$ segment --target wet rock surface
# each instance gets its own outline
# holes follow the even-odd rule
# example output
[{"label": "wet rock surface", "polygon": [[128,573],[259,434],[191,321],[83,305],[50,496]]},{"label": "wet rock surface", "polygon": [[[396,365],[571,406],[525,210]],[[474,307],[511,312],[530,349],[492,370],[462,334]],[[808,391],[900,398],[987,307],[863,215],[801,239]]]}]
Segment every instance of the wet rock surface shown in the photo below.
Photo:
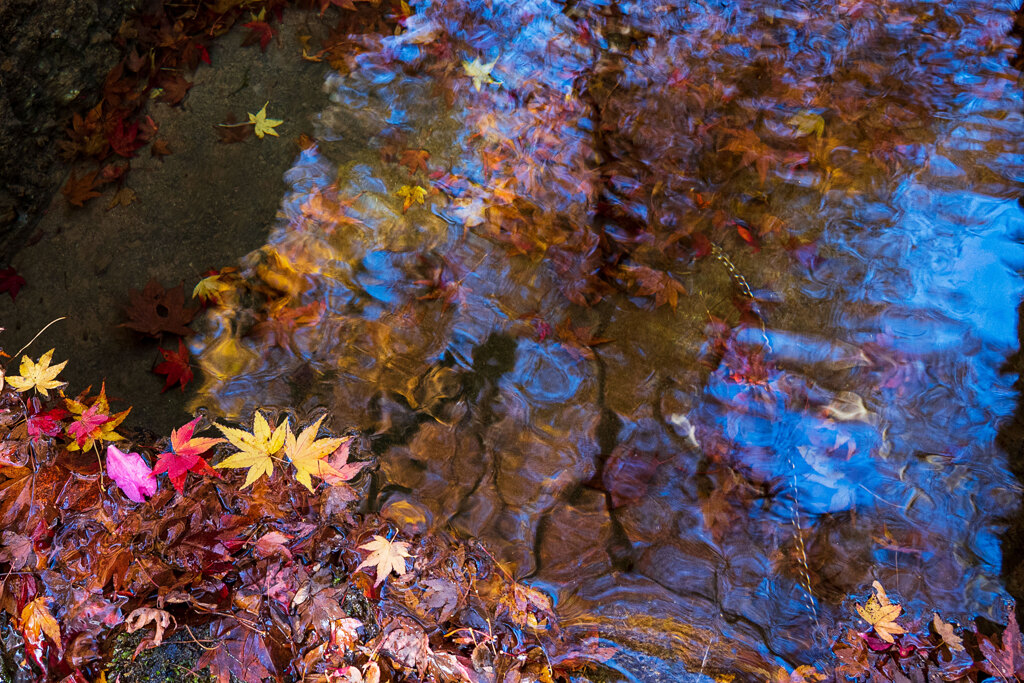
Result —
[{"label": "wet rock surface", "polygon": [[60,161],[58,143],[71,119],[71,114],[93,104],[106,75],[122,55],[114,39],[124,18],[135,6],[135,0],[79,0],[57,1],[11,0],[0,5],[0,34],[4,35],[0,49],[0,247],[1,261],[7,261],[20,242],[28,237],[67,172]]}]

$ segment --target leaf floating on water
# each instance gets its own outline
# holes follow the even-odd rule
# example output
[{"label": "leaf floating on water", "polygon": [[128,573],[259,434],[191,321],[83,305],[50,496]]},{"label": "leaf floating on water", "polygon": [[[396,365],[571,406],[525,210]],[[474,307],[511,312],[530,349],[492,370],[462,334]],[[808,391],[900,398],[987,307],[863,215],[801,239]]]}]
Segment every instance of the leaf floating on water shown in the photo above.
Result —
[{"label": "leaf floating on water", "polygon": [[893,636],[905,633],[904,629],[894,621],[902,611],[902,606],[890,603],[882,586],[878,581],[874,581],[872,585],[876,592],[863,607],[859,603],[855,606],[858,613],[873,629],[881,639],[889,643],[896,643]]},{"label": "leaf floating on water", "polygon": [[476,91],[480,91],[482,84],[500,84],[500,82],[492,78],[491,73],[498,60],[496,59],[487,64],[481,63],[477,57],[470,62],[463,60],[462,65],[466,75],[472,79],[473,85]]},{"label": "leaf floating on water", "polygon": [[950,623],[944,621],[936,612],[933,616],[933,626],[936,632],[941,636],[944,643],[953,651],[964,651],[962,638],[955,633],[954,626]]}]

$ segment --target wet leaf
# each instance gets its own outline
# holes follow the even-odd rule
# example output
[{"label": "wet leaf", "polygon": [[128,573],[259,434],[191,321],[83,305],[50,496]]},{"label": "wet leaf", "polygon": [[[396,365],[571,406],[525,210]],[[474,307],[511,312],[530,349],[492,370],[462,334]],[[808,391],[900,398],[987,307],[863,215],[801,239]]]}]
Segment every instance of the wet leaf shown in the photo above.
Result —
[{"label": "wet leaf", "polygon": [[255,114],[249,113],[249,123],[253,124],[253,131],[257,137],[261,139],[266,135],[271,135],[278,138],[278,134],[275,128],[283,123],[284,120],[268,119],[266,109],[269,101]]},{"label": "wet leaf", "polygon": [[979,646],[982,653],[985,657],[982,667],[985,671],[1003,680],[1012,680],[1024,675],[1024,652],[1022,648],[1021,633],[1016,618],[1014,609],[1010,607],[1007,611],[1008,623],[1000,638],[1001,646],[997,647],[991,640],[983,637],[979,639]]},{"label": "wet leaf", "polygon": [[406,572],[406,558],[410,557],[408,543],[390,540],[380,535],[375,535],[372,541],[362,545],[359,547],[371,551],[370,555],[357,567],[356,571],[365,568],[376,568],[376,578],[374,586],[379,586],[392,571],[402,577]]},{"label": "wet leaf", "polygon": [[230,456],[215,466],[217,468],[248,468],[248,472],[242,488],[246,488],[263,476],[271,477],[273,472],[273,457],[281,450],[290,431],[287,421],[284,421],[273,430],[264,416],[258,410],[254,415],[252,433],[218,424],[216,426],[225,436],[230,444],[241,451]]},{"label": "wet leaf", "polygon": [[26,285],[26,280],[18,274],[12,266],[4,269],[0,269],[0,293],[7,292],[10,294],[12,301],[14,301],[22,286]]},{"label": "wet leaf", "polygon": [[194,430],[203,416],[199,416],[181,427],[172,431],[169,450],[158,455],[159,459],[153,470],[154,474],[167,473],[173,486],[178,493],[183,493],[183,486],[189,472],[219,476],[209,465],[202,455],[215,445],[225,440],[220,438],[193,438]]},{"label": "wet leaf", "polygon": [[890,603],[882,586],[877,580],[872,583],[875,593],[863,607],[859,604],[855,606],[857,612],[874,630],[881,639],[889,643],[895,643],[893,636],[905,633],[904,629],[895,622],[902,610],[901,606]]},{"label": "wet leaf", "polygon": [[51,349],[40,357],[39,362],[34,362],[27,356],[23,356],[19,369],[20,375],[6,376],[7,383],[18,391],[23,392],[34,389],[44,397],[48,397],[48,390],[64,386],[64,382],[57,381],[56,378],[68,362],[64,361],[51,367],[50,363],[55,349]]},{"label": "wet leaf", "polygon": [[286,428],[284,451],[296,470],[295,478],[312,493],[313,489],[311,477],[323,478],[327,475],[341,476],[339,472],[329,465],[324,459],[341,445],[343,439],[337,438],[330,438],[318,439],[316,437],[324,417],[321,418],[301,432],[297,437],[292,434],[290,428]]},{"label": "wet leaf", "polygon": [[188,351],[184,344],[183,340],[179,339],[179,346],[177,352],[160,348],[159,350],[164,360],[153,368],[153,373],[166,375],[166,380],[161,394],[178,383],[183,391],[185,387],[193,378],[193,372],[190,365]]},{"label": "wet leaf", "polygon": [[158,337],[164,332],[185,336],[191,335],[192,331],[188,326],[199,309],[184,307],[185,300],[183,283],[172,289],[165,289],[155,279],[151,279],[142,290],[130,290],[130,305],[125,309],[130,320],[124,326],[153,337]]},{"label": "wet leaf", "polygon": [[489,63],[483,64],[478,58],[474,58],[471,62],[462,61],[462,66],[467,76],[471,77],[475,91],[480,91],[482,84],[500,84],[500,82],[492,78],[491,73],[498,60],[497,58]]},{"label": "wet leaf", "polygon": [[74,206],[83,207],[85,202],[93,198],[100,196],[101,193],[96,189],[101,183],[98,179],[99,171],[94,171],[78,178],[73,172],[69,179],[62,189],[62,193],[66,198],[68,202]]},{"label": "wet leaf", "polygon": [[86,405],[87,398],[65,400],[65,404],[72,415],[76,416],[74,422],[66,428],[67,433],[75,440],[67,446],[69,451],[88,450],[96,443],[102,441],[116,441],[124,439],[116,430],[130,412],[131,408],[119,413],[112,413],[106,396],[104,382],[100,392],[89,405]]},{"label": "wet leaf", "polygon": [[163,641],[164,632],[175,621],[173,616],[164,610],[145,607],[141,607],[132,611],[125,620],[127,633],[133,633],[152,623],[155,631],[152,641],[154,646],[160,646]]},{"label": "wet leaf", "polygon": [[933,614],[933,626],[935,630],[941,637],[946,646],[955,652],[964,651],[962,638],[956,634],[953,625],[942,620],[938,613]]},{"label": "wet leaf", "polygon": [[38,597],[25,605],[21,612],[22,631],[27,639],[38,640],[41,634],[44,635],[57,645],[58,650],[63,650],[60,627],[50,611],[45,597]]},{"label": "wet leaf", "polygon": [[112,444],[107,447],[106,460],[106,468],[109,475],[130,500],[137,503],[145,502],[145,498],[155,494],[157,487],[157,482],[151,469],[138,453],[125,453]]},{"label": "wet leaf", "polygon": [[417,185],[413,186],[406,185],[399,188],[396,194],[404,199],[402,211],[404,213],[415,203],[423,204],[427,193],[425,188]]}]

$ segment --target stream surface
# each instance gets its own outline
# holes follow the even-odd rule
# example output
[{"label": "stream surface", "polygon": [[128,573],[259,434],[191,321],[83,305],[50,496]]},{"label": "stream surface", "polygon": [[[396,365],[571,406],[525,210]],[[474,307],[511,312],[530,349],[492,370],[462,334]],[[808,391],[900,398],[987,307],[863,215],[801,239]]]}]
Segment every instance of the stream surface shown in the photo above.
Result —
[{"label": "stream surface", "polygon": [[409,528],[447,527],[484,542],[524,580],[551,595],[569,627],[596,630],[624,649],[610,664],[632,680],[683,680],[685,673],[745,673],[764,664],[822,662],[838,624],[857,623],[847,596],[864,597],[876,579],[913,614],[1001,615],[1000,521],[1015,511],[1020,491],[994,438],[1015,407],[1014,376],[999,370],[1017,346],[1016,309],[1022,294],[1024,143],[1018,75],[1008,64],[1013,6],[1007,2],[881,0],[590,2],[448,0],[417,3],[400,36],[360,36],[365,51],[328,79],[316,139],[286,174],[290,188],[266,246],[246,259],[242,273],[256,293],[213,310],[193,345],[206,379],[197,403],[220,415],[245,419],[253,411],[330,409],[334,429],[360,429],[379,459],[370,506]]}]

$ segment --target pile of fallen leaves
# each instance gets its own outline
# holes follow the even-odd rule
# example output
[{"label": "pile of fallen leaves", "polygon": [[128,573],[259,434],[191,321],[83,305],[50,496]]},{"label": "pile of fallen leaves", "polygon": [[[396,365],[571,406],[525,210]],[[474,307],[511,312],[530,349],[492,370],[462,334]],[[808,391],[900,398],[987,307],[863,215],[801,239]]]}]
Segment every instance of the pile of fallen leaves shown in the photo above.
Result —
[{"label": "pile of fallen leaves", "polygon": [[[333,68],[343,68],[356,46],[349,36],[371,31],[391,33],[411,10],[400,0],[359,0],[358,6],[351,0],[186,0],[182,2],[149,2],[140,4],[140,10],[122,24],[114,39],[124,55],[107,76],[97,104],[74,114],[61,148],[65,160],[75,168],[62,191],[69,204],[81,207],[108,187],[116,188],[106,208],[133,203],[136,194],[124,183],[133,158],[147,145],[152,156],[163,157],[173,152],[167,140],[159,136],[159,122],[146,112],[149,101],[154,100],[181,107],[194,83],[188,79],[201,63],[213,66],[211,54],[215,40],[238,25],[248,31],[242,45],[258,45],[264,52],[279,33],[278,25],[286,8],[294,6],[319,11],[321,18],[332,5],[342,13],[329,15],[337,18],[318,51],[303,50],[302,59],[329,62]],[[255,132],[258,137],[277,134],[272,128],[281,121],[267,118],[266,105],[259,113],[249,113],[249,122],[235,124],[232,119],[214,128],[223,142],[239,142]]]},{"label": "pile of fallen leaves", "polygon": [[[204,651],[199,663],[224,683],[233,677],[251,683],[297,677],[307,681],[551,681],[611,655],[595,638],[573,638],[561,629],[548,596],[513,579],[483,547],[442,535],[410,535],[376,516],[359,512],[373,464],[356,435],[326,435],[323,415],[313,419],[255,414],[251,427],[207,423],[202,415],[173,431],[169,439],[130,433],[119,426],[129,410],[114,411],[104,390],[66,398],[59,375],[67,361],[54,364],[52,349],[37,359],[22,357],[18,374],[8,372],[0,389],[0,608],[14,620],[5,657],[20,667],[26,679],[77,682],[98,680],[104,671],[104,644],[120,630],[148,632],[138,649],[159,647],[173,630],[176,640],[193,640]],[[209,638],[197,639],[195,628],[204,627]]]}]

